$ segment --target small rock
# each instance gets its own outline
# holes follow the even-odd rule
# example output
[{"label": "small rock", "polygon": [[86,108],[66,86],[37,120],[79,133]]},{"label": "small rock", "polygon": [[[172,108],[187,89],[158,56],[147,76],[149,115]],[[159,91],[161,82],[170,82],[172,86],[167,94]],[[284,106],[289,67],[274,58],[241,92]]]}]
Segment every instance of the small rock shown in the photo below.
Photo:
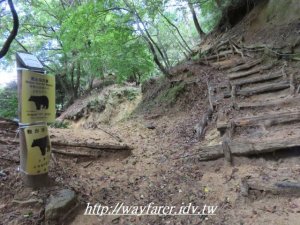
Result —
[{"label": "small rock", "polygon": [[4,209],[6,206],[6,204],[1,204],[0,206],[0,210]]},{"label": "small rock", "polygon": [[68,213],[68,212],[76,203],[76,196],[74,191],[68,189],[64,189],[59,191],[53,195],[51,195],[45,209],[45,219],[48,220],[56,220],[60,217]]},{"label": "small rock", "polygon": [[294,203],[299,209],[300,207],[300,198],[295,198],[297,199],[292,200],[293,205]]},{"label": "small rock", "polygon": [[293,200],[290,202],[290,208],[291,208],[293,212],[300,212],[300,198],[297,198]]},{"label": "small rock", "polygon": [[153,126],[155,125],[150,124],[146,125],[146,128],[149,129],[155,129],[157,127]]},{"label": "small rock", "polygon": [[164,163],[167,159],[167,157],[163,155],[164,156],[159,157],[158,161],[160,162],[158,163]]},{"label": "small rock", "polygon": [[7,175],[4,171],[0,171],[0,177],[6,177]]},{"label": "small rock", "polygon": [[119,223],[120,217],[118,217],[112,220],[113,225],[114,224],[115,224]]},{"label": "small rock", "polygon": [[245,178],[244,177],[241,181],[240,191],[242,196],[245,197],[247,197],[249,193],[249,186],[247,182],[247,179]]},{"label": "small rock", "polygon": [[219,165],[215,170],[215,172],[219,172],[221,169],[221,167]]}]

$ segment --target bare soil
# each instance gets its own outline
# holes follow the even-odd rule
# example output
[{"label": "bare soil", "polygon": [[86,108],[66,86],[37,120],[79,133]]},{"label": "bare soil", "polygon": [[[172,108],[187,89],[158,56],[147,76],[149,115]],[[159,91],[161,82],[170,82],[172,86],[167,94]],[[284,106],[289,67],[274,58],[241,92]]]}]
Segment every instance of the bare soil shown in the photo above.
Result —
[{"label": "bare soil", "polygon": [[[32,190],[23,186],[17,170],[18,162],[7,161],[18,159],[18,144],[1,144],[1,159],[1,166],[6,176],[1,176],[1,224],[37,224],[41,222],[43,214],[42,209],[44,204],[39,203],[26,205],[13,203],[13,200],[26,200],[37,196],[45,202],[50,193],[63,187],[67,187],[75,190],[79,197],[82,207],[75,213],[75,217],[69,224],[200,224],[298,224],[300,217],[299,197],[291,196],[276,196],[266,193],[253,193],[250,198],[245,198],[240,195],[240,188],[241,178],[248,176],[266,179],[270,181],[297,180],[300,173],[299,156],[296,150],[249,158],[235,158],[235,167],[230,167],[225,164],[223,159],[207,162],[199,162],[196,157],[187,157],[196,153],[189,146],[192,139],[183,136],[179,138],[181,130],[189,130],[189,124],[185,125],[186,117],[178,114],[153,120],[140,117],[121,123],[109,131],[116,133],[128,144],[134,147],[130,155],[123,152],[112,153],[96,159],[55,155],[56,163],[51,160],[49,176],[54,180],[52,186],[38,190]],[[190,202],[196,205],[217,205],[218,209],[215,216],[203,217],[191,216],[181,217],[135,216],[111,217],[83,216],[86,202],[95,203],[111,206],[121,202],[127,205],[146,205],[150,202],[161,205],[179,205]],[[72,132],[79,132],[84,136],[91,136],[90,141],[95,141],[94,137],[97,133],[97,139],[108,138],[106,133],[102,133],[98,130],[78,130]],[[63,139],[70,136],[70,131],[51,129],[51,135]],[[151,130],[145,127],[149,122],[155,125],[157,129]],[[8,140],[14,141],[13,134]]]}]

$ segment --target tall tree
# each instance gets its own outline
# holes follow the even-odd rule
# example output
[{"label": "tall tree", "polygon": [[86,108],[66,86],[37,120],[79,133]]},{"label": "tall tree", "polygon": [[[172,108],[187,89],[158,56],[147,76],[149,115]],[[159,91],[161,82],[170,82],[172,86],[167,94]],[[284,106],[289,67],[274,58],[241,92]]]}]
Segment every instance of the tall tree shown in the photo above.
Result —
[{"label": "tall tree", "polygon": [[[169,25],[175,29],[180,38],[184,45],[182,46],[185,50],[186,48],[190,54],[192,51],[192,49],[191,49],[186,41],[182,35],[178,27],[165,15],[160,11],[159,10],[160,15],[164,18]],[[181,44],[180,40],[179,43]]]},{"label": "tall tree", "polygon": [[[17,35],[19,27],[19,20],[18,15],[16,11],[12,0],[7,0],[8,2],[9,7],[13,18],[13,27],[8,37],[4,43],[0,51],[0,59],[4,57],[7,53],[9,49],[11,44]],[[0,1],[0,3],[4,2],[5,1]]]},{"label": "tall tree", "polygon": [[[130,4],[128,0],[123,0],[123,1],[128,8],[130,12],[133,16],[135,19],[135,21],[139,31],[142,35],[144,39],[147,43],[151,52],[153,55],[153,59],[156,64],[163,74],[170,78],[171,75],[168,67],[169,65],[168,60],[164,54],[162,50],[154,40],[148,30],[146,26],[138,12],[134,4]],[[159,55],[164,63],[164,65],[160,62],[159,57]]]},{"label": "tall tree", "polygon": [[[49,71],[56,75],[58,86],[64,94],[64,100],[77,98],[85,91],[91,89],[94,80],[110,73],[115,74],[118,82],[134,80],[138,83],[153,75],[163,75],[170,77],[170,68],[185,58],[189,57],[194,46],[198,45],[199,37],[196,27],[201,28],[201,36],[211,28],[214,23],[210,21],[211,12],[217,5],[215,0],[196,0],[190,3],[191,9],[188,6],[188,0],[100,0],[94,1],[80,0],[18,0],[17,7],[21,26],[18,31],[18,35],[11,44],[10,48],[15,51],[20,50],[33,53],[39,58]],[[12,24],[6,15],[1,20],[0,32],[8,36]],[[202,24],[195,27],[193,18],[198,20],[196,6],[201,1],[199,20]],[[13,60],[12,51],[8,51],[5,60],[0,61],[1,66],[7,67],[6,60]],[[0,38],[0,43],[4,43],[6,39],[3,34]],[[194,17],[191,17],[190,9]],[[204,20],[203,16],[209,19]],[[6,14],[11,12],[6,10]]]},{"label": "tall tree", "polygon": [[193,18],[194,24],[198,33],[200,37],[200,39],[203,38],[203,37],[205,34],[201,27],[197,17],[193,3],[192,4],[191,0],[188,0],[188,5],[191,12]]}]

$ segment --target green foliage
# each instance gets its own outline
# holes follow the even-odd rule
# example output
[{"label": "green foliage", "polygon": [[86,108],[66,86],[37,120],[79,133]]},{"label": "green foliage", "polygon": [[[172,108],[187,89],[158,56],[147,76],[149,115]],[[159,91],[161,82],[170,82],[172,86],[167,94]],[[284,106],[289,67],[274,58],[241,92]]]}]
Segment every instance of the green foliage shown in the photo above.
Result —
[{"label": "green foliage", "polygon": [[[155,65],[152,54],[143,34],[147,30],[153,41],[157,44],[156,51],[160,62],[168,68],[172,67],[190,55],[192,47],[198,44],[199,40],[186,0],[135,0],[127,1],[132,8],[127,5],[122,1],[111,0],[83,1],[38,0],[30,1],[21,0],[15,3],[18,10],[21,26],[17,37],[12,46],[10,51],[5,60],[1,60],[0,64],[7,69],[7,61],[13,61],[15,51],[27,51],[36,55],[45,65],[48,72],[55,73],[61,82],[57,87],[58,96],[57,101],[58,106],[68,105],[68,101],[73,99],[88,91],[94,79],[104,77],[108,74],[112,73],[116,75],[116,82],[134,81],[138,84],[148,80],[151,76],[159,76],[159,70]],[[231,0],[197,0],[193,2],[202,27],[207,32],[211,31],[221,17],[222,11]],[[10,14],[1,3],[5,12],[1,15],[0,38],[0,45],[5,40],[12,26]],[[136,17],[137,13],[140,17],[140,22]],[[136,13],[131,12],[133,7]],[[142,31],[137,27],[141,26]]]},{"label": "green foliage", "polygon": [[103,82],[101,83],[101,87],[104,87],[102,88],[115,84],[116,83],[114,79],[107,79],[103,80]]},{"label": "green foliage", "polygon": [[63,50],[66,52],[74,52],[75,57],[71,60],[80,60],[83,64],[86,74],[92,74],[96,77],[102,76],[106,73],[114,72],[117,77],[117,81],[121,82],[127,79],[130,75],[136,71],[143,74],[149,73],[153,68],[151,57],[146,47],[132,31],[130,26],[127,25],[128,17],[122,13],[107,10],[104,3],[101,0],[96,3],[91,2],[77,6],[75,11],[70,12],[70,14],[62,24],[60,31],[60,37],[63,43]]},{"label": "green foliage", "polygon": [[6,88],[0,89],[0,106],[1,104],[0,111],[0,116],[5,118],[12,119],[17,118],[18,110],[18,105],[17,88],[17,84],[14,82],[13,82],[9,84],[5,87]]},{"label": "green foliage", "polygon": [[105,110],[105,101],[104,101],[96,98],[92,100],[88,103],[87,107],[88,107],[90,111],[96,112],[100,112],[99,113]]},{"label": "green foliage", "polygon": [[171,105],[175,103],[180,95],[185,92],[185,84],[181,82],[182,83],[177,84],[172,87],[168,89],[163,92],[162,93],[159,98],[160,100],[161,101]]},{"label": "green foliage", "polygon": [[194,73],[190,71],[188,72],[187,73],[187,77],[191,77],[194,76]]},{"label": "green foliage", "polygon": [[107,96],[108,100],[110,101],[110,100],[115,103],[120,103],[124,101],[126,99],[130,101],[131,101],[135,100],[138,95],[140,94],[138,89],[136,88],[129,87],[125,87],[120,89],[114,90],[111,92],[110,96]]},{"label": "green foliage", "polygon": [[64,121],[56,121],[52,123],[50,123],[50,127],[52,128],[56,128],[65,129],[69,128],[70,124],[68,122]]},{"label": "green foliage", "polygon": [[222,16],[222,11],[229,5],[232,0],[208,0],[206,1],[200,1],[200,20],[203,27],[203,30],[208,33],[209,32],[213,30],[218,24]]},{"label": "green foliage", "polygon": [[125,89],[124,92],[124,96],[130,101],[132,101],[136,99],[139,94],[139,91],[136,89]]}]

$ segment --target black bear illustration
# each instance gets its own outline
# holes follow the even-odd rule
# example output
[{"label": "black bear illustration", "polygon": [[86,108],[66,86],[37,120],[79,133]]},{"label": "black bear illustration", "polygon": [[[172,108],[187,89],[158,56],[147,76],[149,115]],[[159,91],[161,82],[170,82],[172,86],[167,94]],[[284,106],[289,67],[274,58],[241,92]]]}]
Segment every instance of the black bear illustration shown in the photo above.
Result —
[{"label": "black bear illustration", "polygon": [[48,137],[49,136],[45,136],[45,137],[38,139],[33,140],[31,147],[39,147],[43,156],[46,154],[46,149],[49,148]]},{"label": "black bear illustration", "polygon": [[36,107],[37,110],[46,109],[48,109],[49,105],[49,101],[47,96],[31,96],[29,99],[29,101],[33,101],[35,103]]}]

